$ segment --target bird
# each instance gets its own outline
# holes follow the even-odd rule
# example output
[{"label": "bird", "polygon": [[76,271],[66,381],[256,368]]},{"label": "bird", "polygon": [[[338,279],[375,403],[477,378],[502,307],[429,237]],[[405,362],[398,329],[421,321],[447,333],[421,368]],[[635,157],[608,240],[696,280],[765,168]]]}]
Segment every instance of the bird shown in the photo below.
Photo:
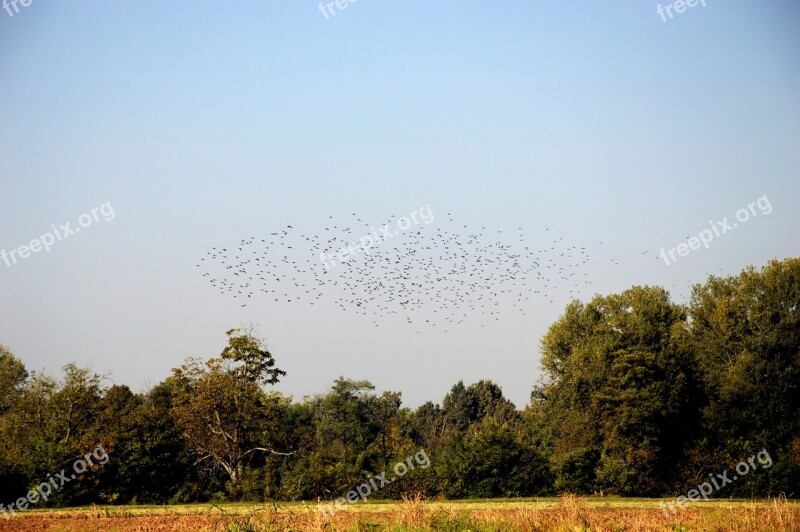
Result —
[{"label": "bird", "polygon": [[554,302],[560,293],[577,299],[593,282],[586,271],[591,260],[588,246],[569,242],[545,227],[550,237],[531,237],[519,224],[513,232],[482,225],[473,228],[450,213],[442,222],[423,222],[415,218],[415,226],[404,229],[393,214],[383,223],[365,225],[371,230],[363,231],[365,217],[353,213],[343,219],[330,216],[320,230],[303,232],[293,224],[258,238],[241,239],[231,254],[218,243],[206,253],[207,260],[197,266],[213,288],[223,295],[244,298],[244,306],[262,296],[277,304],[329,301],[345,312],[367,317],[377,326],[400,317],[411,327],[439,327],[449,332],[472,318],[498,320],[509,311],[528,316],[537,303]]}]

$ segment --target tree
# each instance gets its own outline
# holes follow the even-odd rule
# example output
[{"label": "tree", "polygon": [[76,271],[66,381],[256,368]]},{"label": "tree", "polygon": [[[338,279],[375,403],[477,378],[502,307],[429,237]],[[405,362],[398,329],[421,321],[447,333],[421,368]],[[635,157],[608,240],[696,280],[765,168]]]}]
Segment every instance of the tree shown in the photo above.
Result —
[{"label": "tree", "polygon": [[102,392],[101,387],[101,377],[93,372],[88,368],[80,368],[74,364],[68,364],[63,368],[64,374],[64,379],[58,390],[52,395],[51,399],[55,421],[63,433],[62,442],[67,444],[77,430],[87,428],[92,424]]},{"label": "tree", "polygon": [[163,393],[170,394],[163,382],[146,394],[135,394],[126,386],[115,385],[108,389],[100,400],[93,437],[97,441],[101,442],[105,449],[113,458],[98,471],[99,483],[96,497],[111,503],[165,503],[178,493],[190,474],[184,455],[185,448],[182,435],[169,411],[169,400],[161,405],[157,399]]},{"label": "tree", "polygon": [[25,471],[20,465],[19,455],[14,453],[18,446],[12,445],[14,429],[14,419],[7,414],[16,406],[22,397],[28,374],[22,362],[17,359],[6,346],[0,344],[0,499],[5,500],[16,497],[19,492],[24,491],[28,478]]},{"label": "tree", "polygon": [[694,358],[687,347],[686,310],[670,302],[667,291],[656,287],[635,287],[620,294],[595,298],[588,304],[574,302],[542,339],[542,364],[549,381],[540,390],[549,421],[551,460],[557,475],[557,488],[584,491],[603,489],[624,494],[653,494],[664,489],[674,464],[681,459],[684,446],[698,426],[695,406],[698,396]]},{"label": "tree", "polygon": [[181,367],[174,369],[169,382],[174,388],[173,413],[197,459],[196,465],[203,465],[207,473],[222,470],[229,480],[231,493],[237,494],[245,467],[255,453],[287,454],[270,447],[263,437],[269,421],[265,415],[271,400],[260,386],[264,384],[274,384],[286,373],[276,368],[273,356],[253,333],[232,329],[227,332],[228,344],[219,358],[213,358],[204,363],[191,358]]},{"label": "tree", "polygon": [[5,345],[0,344],[0,415],[6,412],[20,397],[22,392],[22,386],[27,378],[28,374],[23,363],[17,359]]},{"label": "tree", "polygon": [[[703,414],[707,437],[700,442],[695,470],[723,469],[763,449],[771,450],[776,463],[767,475],[750,475],[733,487],[741,494],[762,493],[778,486],[789,492],[800,490],[800,383],[800,258],[772,262],[762,269],[747,268],[738,276],[723,278],[711,276],[705,284],[694,286],[690,307],[692,348],[697,355],[707,401]],[[771,485],[770,477],[778,481]]]},{"label": "tree", "polygon": [[378,448],[380,462],[384,468],[388,468],[390,459],[397,453],[395,438],[392,433],[398,428],[397,417],[402,401],[400,392],[385,391],[379,396],[370,396],[367,400],[367,421],[371,430],[375,435],[372,444]]},{"label": "tree", "polygon": [[369,424],[369,398],[375,387],[371,382],[364,380],[358,381],[341,377],[335,381],[331,391],[327,394],[316,397],[314,401],[315,419],[318,435],[318,444],[321,448],[328,449],[326,453],[330,459],[343,463],[351,463],[354,457],[361,453],[365,452],[374,434]]},{"label": "tree", "polygon": [[445,419],[447,429],[463,435],[471,425],[480,421],[487,417],[495,417],[499,420],[510,420],[515,418],[516,412],[514,405],[503,396],[501,388],[490,380],[482,380],[465,387],[463,381],[459,381],[444,398],[442,402],[442,413]]},{"label": "tree", "polygon": [[431,449],[438,448],[444,437],[446,422],[440,406],[430,401],[428,401],[415,410],[412,416],[409,431],[415,443],[426,449]]}]

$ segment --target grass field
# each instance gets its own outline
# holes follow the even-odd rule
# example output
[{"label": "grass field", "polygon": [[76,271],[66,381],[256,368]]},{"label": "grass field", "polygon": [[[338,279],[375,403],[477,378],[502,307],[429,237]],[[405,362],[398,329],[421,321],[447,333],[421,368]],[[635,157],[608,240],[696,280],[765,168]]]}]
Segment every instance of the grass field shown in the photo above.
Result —
[{"label": "grass field", "polygon": [[720,500],[694,503],[673,515],[665,516],[657,499],[564,496],[559,498],[515,499],[452,501],[424,501],[417,499],[402,501],[373,501],[348,505],[326,522],[315,503],[226,504],[204,504],[169,506],[97,506],[78,508],[27,511],[10,520],[0,519],[0,531],[177,531],[266,532],[291,531],[366,531],[381,530],[398,532],[435,530],[447,532],[604,531],[666,530],[673,531],[795,531],[800,530],[800,502],[781,499],[751,501],[743,500]]}]

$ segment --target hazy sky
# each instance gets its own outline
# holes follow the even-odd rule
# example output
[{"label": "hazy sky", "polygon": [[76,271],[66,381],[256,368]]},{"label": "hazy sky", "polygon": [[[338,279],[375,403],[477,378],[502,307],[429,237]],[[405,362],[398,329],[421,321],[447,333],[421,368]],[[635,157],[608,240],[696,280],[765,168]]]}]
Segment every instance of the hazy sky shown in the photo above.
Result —
[{"label": "hazy sky", "polygon": [[[692,283],[778,258],[800,255],[800,5],[796,1],[708,0],[662,21],[655,2],[486,2],[361,0],[325,16],[314,1],[215,2],[71,1],[35,0],[0,12],[0,250],[14,250],[58,226],[109,203],[83,230],[15,263],[0,261],[0,338],[29,368],[57,374],[68,361],[91,366],[139,392],[163,379],[188,356],[213,357],[224,348],[227,328],[255,322],[287,375],[277,389],[297,397],[326,391],[337,376],[371,380],[380,389],[402,390],[406,406],[440,400],[457,380],[493,379],[518,406],[525,405],[539,372],[539,339],[571,298],[565,288],[551,299],[531,299],[526,316],[510,311],[491,321],[473,314],[459,327],[416,331],[401,320],[385,319],[378,325],[329,301],[314,307],[255,298],[247,308],[213,289],[195,266],[210,248],[270,234],[290,224],[310,233],[321,231],[327,220],[357,213],[375,224],[428,205],[436,217],[430,226],[456,232],[463,224],[509,232],[522,226],[531,246],[546,246],[554,237],[587,249],[593,292],[607,294],[638,284],[662,284],[683,301]],[[672,248],[766,195],[772,211],[754,209],[757,215],[668,266],[658,251]]]}]

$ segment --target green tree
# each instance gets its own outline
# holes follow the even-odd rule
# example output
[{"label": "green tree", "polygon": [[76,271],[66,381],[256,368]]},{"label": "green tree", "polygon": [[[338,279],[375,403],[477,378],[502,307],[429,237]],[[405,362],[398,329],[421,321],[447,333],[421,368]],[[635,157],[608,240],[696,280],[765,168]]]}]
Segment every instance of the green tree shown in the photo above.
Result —
[{"label": "green tree", "polygon": [[170,412],[170,399],[163,405],[156,400],[162,392],[170,393],[163,382],[145,395],[135,394],[126,386],[113,386],[107,390],[99,405],[94,438],[102,444],[112,458],[98,471],[99,483],[97,496],[106,502],[115,503],[165,503],[178,494],[191,473],[186,462],[184,440]]},{"label": "green tree", "polygon": [[444,417],[446,426],[445,430],[455,431],[455,433],[463,435],[471,425],[480,421],[487,417],[494,417],[500,420],[513,420],[516,416],[515,406],[503,396],[501,388],[490,380],[482,380],[465,387],[463,381],[459,381],[444,398],[442,404],[442,413]]},{"label": "green tree", "polygon": [[435,456],[435,469],[438,474],[442,493],[451,498],[466,498],[513,497],[543,494],[549,491],[552,481],[546,459],[537,449],[526,443],[519,427],[487,416],[482,421],[471,426],[465,438],[453,438],[444,449]]},{"label": "green tree", "polygon": [[705,438],[700,439],[692,466],[693,471],[723,470],[765,448],[770,452],[775,463],[769,471],[758,475],[750,475],[730,488],[740,495],[781,491],[797,493],[800,489],[800,397],[800,259],[789,259],[782,261],[772,261],[763,269],[747,268],[737,276],[724,278],[711,276],[705,284],[694,286],[690,306],[692,348],[697,355],[707,400],[704,415]]},{"label": "green tree", "polygon": [[310,468],[318,475],[316,482],[322,489],[321,496],[341,492],[370,472],[374,472],[386,467],[406,441],[401,438],[398,421],[398,414],[401,403],[401,395],[396,392],[383,392],[380,396],[374,393],[375,386],[368,381],[347,379],[341,376],[334,383],[329,393],[315,397],[311,402],[316,430],[315,450],[311,458]]},{"label": "green tree", "polygon": [[6,346],[0,344],[0,500],[9,500],[25,489],[28,478],[24,469],[20,467],[18,460],[19,456],[14,454],[15,446],[10,445],[14,429],[12,416],[6,415],[22,398],[28,374],[22,362],[16,358]]},{"label": "green tree", "polygon": [[620,294],[595,298],[588,304],[573,302],[542,340],[542,364],[548,380],[539,390],[548,419],[552,465],[557,475],[557,488],[584,492],[599,489],[625,494],[654,494],[664,489],[675,463],[681,460],[685,442],[696,431],[698,394],[694,359],[687,347],[686,310],[669,301],[668,292],[656,287],[635,287]]},{"label": "green tree", "polygon": [[22,393],[22,387],[28,376],[28,374],[23,363],[17,359],[5,345],[0,344],[0,415],[6,412],[18,400]]},{"label": "green tree", "polygon": [[229,340],[220,357],[210,359],[204,363],[191,358],[182,366],[173,370],[169,383],[173,388],[173,414],[197,460],[195,464],[201,466],[208,474],[222,471],[229,481],[229,491],[234,496],[240,496],[240,485],[246,466],[256,453],[287,454],[271,447],[264,437],[271,419],[265,415],[272,401],[262,388],[262,384],[275,384],[284,372],[276,368],[273,356],[253,333],[234,329],[227,332]]}]

